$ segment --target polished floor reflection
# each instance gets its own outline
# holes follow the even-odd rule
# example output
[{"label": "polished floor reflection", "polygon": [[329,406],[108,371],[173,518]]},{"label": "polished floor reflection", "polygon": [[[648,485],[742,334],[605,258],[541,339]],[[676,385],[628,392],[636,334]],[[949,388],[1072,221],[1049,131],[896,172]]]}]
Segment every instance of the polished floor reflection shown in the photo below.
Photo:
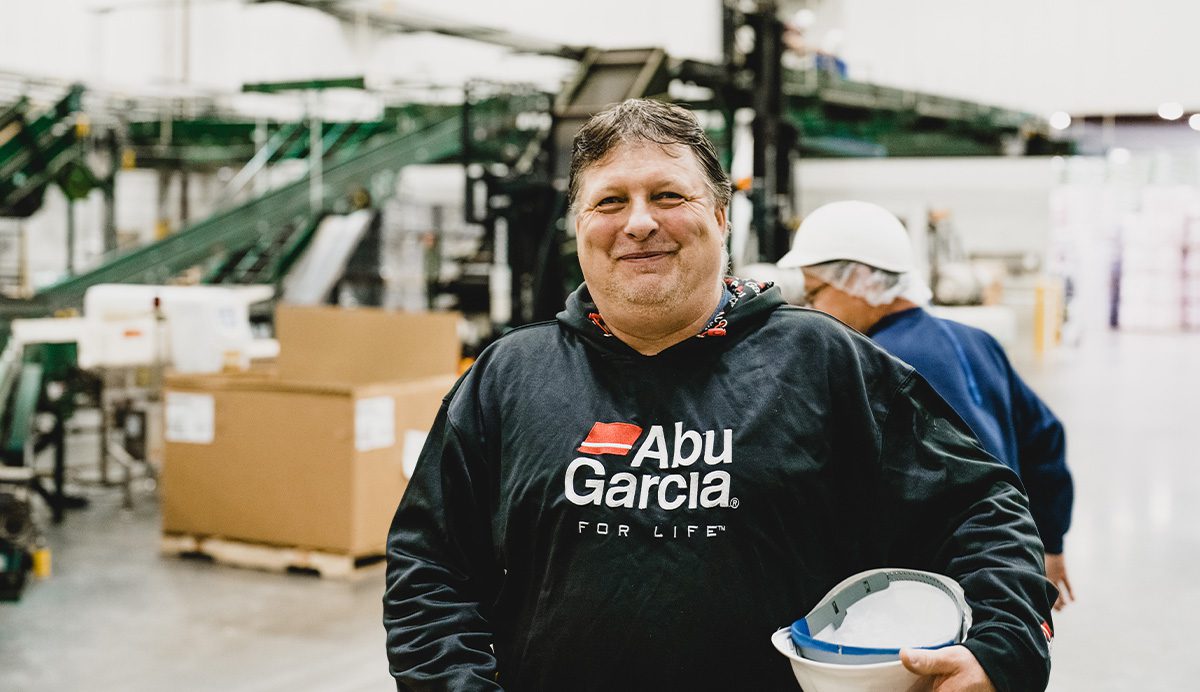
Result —
[{"label": "polished floor reflection", "polygon": [[1020,370],[1067,424],[1069,461],[1076,479],[1076,508],[1066,550],[1078,602],[1056,617],[1057,633],[1050,690],[1056,692],[1120,692],[1200,690],[1200,657],[1193,651],[1200,611],[1200,335],[1099,334],[1077,349],[1060,351],[1043,363],[1023,362]]},{"label": "polished floor reflection", "polygon": [[[162,557],[158,553],[158,517],[152,493],[140,493],[134,511],[121,510],[116,493],[91,491],[95,504],[49,532],[56,569],[52,579],[30,585],[19,604],[0,604],[0,690],[216,690],[236,692],[295,690],[346,692],[393,689],[386,671],[379,611],[382,576],[377,572],[351,583],[245,571]],[[1058,692],[1179,692],[1200,688],[1200,657],[1193,652],[1200,601],[1200,336],[1099,334],[1077,349],[1064,349],[1043,360],[1017,359],[1019,368],[1068,425],[1070,462],[1077,481],[1077,506],[1066,552],[1079,600],[1058,617],[1051,691]],[[81,439],[71,458],[93,458]]]}]

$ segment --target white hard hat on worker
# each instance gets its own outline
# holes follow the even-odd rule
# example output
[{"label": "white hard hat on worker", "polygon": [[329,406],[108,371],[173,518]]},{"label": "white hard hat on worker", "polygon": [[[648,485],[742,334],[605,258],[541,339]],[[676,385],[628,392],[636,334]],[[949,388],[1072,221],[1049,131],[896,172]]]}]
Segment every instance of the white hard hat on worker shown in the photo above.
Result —
[{"label": "white hard hat on worker", "polygon": [[[918,275],[908,234],[902,223],[892,214],[878,205],[863,201],[847,200],[823,205],[808,215],[796,232],[791,250],[779,260],[778,266],[787,269],[800,268],[811,283],[820,287],[829,285],[872,306],[887,305],[898,299],[905,299],[919,305],[927,303],[931,294],[923,279]],[[810,300],[816,292],[810,291]]]}]

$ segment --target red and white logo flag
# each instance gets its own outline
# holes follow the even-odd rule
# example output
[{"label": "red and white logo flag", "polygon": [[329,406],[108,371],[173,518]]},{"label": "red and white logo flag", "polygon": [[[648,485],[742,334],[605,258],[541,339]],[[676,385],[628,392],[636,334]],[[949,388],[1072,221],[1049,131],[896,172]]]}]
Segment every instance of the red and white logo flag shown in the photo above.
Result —
[{"label": "red and white logo flag", "polygon": [[1053,633],[1051,627],[1047,621],[1043,621],[1040,626],[1048,642],[1053,640]]},{"label": "red and white logo flag", "polygon": [[606,454],[627,455],[631,450],[633,445],[641,434],[642,428],[636,425],[625,423],[604,423],[596,422],[578,449],[581,452],[593,454]]}]

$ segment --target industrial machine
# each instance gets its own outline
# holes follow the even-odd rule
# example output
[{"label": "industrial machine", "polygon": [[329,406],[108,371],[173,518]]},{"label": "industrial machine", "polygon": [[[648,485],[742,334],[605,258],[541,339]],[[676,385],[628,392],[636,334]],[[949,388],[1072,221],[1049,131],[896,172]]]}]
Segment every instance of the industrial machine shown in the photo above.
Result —
[{"label": "industrial machine", "polygon": [[[48,186],[57,184],[71,200],[100,188],[108,200],[103,260],[23,298],[0,295],[0,437],[11,459],[61,444],[63,425],[75,401],[103,390],[86,376],[91,335],[56,343],[22,343],[8,338],[13,320],[85,313],[75,327],[87,329],[89,288],[105,284],[260,286],[267,298],[245,308],[254,330],[270,319],[275,301],[381,304],[386,288],[381,247],[394,223],[388,212],[405,166],[455,162],[463,167],[462,221],[477,232],[453,239],[441,229],[445,210],[434,210],[407,271],[419,273],[405,307],[458,309],[475,325],[466,335],[468,356],[511,327],[552,317],[580,280],[573,231],[566,222],[565,182],[572,138],[585,119],[612,102],[635,97],[676,100],[697,112],[730,168],[743,167],[733,210],[740,262],[773,261],[786,252],[798,205],[792,173],[796,158],[805,156],[974,155],[1066,153],[1071,143],[1050,140],[1046,123],[1030,114],[850,80],[825,64],[795,67],[777,3],[769,0],[723,2],[723,60],[712,63],[673,57],[659,48],[609,50],[563,45],[479,27],[435,22],[396,10],[374,12],[316,0],[289,0],[349,22],[365,22],[380,30],[436,32],[577,61],[577,73],[557,95],[513,84],[469,83],[457,101],[411,99],[388,106],[376,121],[325,122],[314,116],[294,123],[252,120],[202,102],[187,108],[97,93],[91,102],[81,86],[65,85],[51,107],[38,110],[26,99],[0,107],[0,216],[27,216],[37,210]],[[188,220],[182,228],[140,248],[117,249],[111,206],[113,182],[120,166],[150,166],[165,176],[235,168],[211,216]],[[245,85],[245,91],[272,93],[367,87],[362,77]],[[59,516],[71,501],[60,479],[46,495]],[[273,187],[263,174],[286,165],[296,174]],[[30,424],[40,410],[59,422],[44,430]],[[93,128],[90,111],[122,114]],[[113,413],[137,427],[137,406]],[[66,352],[70,366],[46,368],[46,357],[53,364]]]}]

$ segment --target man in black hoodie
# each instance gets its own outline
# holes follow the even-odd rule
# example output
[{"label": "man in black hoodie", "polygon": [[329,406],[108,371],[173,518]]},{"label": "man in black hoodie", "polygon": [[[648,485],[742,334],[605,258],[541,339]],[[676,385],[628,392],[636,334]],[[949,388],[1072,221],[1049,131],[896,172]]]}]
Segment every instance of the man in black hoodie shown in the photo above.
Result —
[{"label": "man in black hoodie", "polygon": [[391,671],[400,690],[795,690],[789,664],[769,643],[770,634],[808,612],[829,588],[851,574],[875,567],[906,567],[948,574],[963,586],[976,619],[965,645],[904,654],[905,665],[934,679],[938,692],[1043,690],[1048,678],[1051,587],[1041,575],[1041,546],[1015,475],[984,453],[963,423],[914,371],[822,313],[785,307],[777,291],[723,276],[728,180],[695,117],[682,108],[635,99],[596,115],[575,137],[569,194],[584,280],[556,321],[518,329],[489,347],[446,398],[390,531],[384,615]]}]

